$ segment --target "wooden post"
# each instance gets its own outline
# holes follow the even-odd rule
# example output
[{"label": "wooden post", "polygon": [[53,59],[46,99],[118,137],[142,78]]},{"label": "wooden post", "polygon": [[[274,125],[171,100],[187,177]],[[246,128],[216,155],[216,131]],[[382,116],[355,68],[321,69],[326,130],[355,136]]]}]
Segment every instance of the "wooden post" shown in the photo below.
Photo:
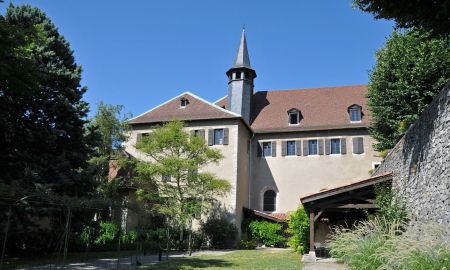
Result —
[{"label": "wooden post", "polygon": [[314,214],[315,216],[314,211],[315,210],[311,209],[310,216],[310,252],[314,252]]}]

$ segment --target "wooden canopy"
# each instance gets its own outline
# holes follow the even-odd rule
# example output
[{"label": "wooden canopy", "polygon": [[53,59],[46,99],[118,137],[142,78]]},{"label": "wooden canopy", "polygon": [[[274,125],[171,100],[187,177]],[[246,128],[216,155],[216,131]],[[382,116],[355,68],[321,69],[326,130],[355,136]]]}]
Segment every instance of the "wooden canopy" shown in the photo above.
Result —
[{"label": "wooden canopy", "polygon": [[377,176],[351,183],[305,196],[300,199],[305,208],[310,212],[310,251],[314,251],[314,223],[321,218],[325,217],[337,219],[343,219],[347,216],[351,215],[356,216],[364,216],[364,210],[373,210],[376,208],[375,203],[375,193],[374,186],[376,184],[392,180],[392,173],[386,173]]}]

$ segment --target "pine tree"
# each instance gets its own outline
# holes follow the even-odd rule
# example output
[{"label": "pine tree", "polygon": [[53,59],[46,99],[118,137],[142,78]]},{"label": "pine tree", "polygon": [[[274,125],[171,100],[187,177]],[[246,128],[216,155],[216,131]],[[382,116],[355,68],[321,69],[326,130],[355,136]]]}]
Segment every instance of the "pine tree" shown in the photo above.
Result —
[{"label": "pine tree", "polygon": [[19,186],[28,189],[39,187],[53,191],[59,194],[80,195],[92,189],[91,179],[86,172],[88,156],[91,150],[89,139],[85,134],[84,126],[89,105],[81,99],[87,88],[80,86],[81,76],[81,67],[76,64],[72,51],[68,43],[48,17],[39,9],[27,5],[18,7],[11,5],[7,9],[5,16],[1,16],[0,39],[0,104],[2,111],[0,115],[0,126],[2,151],[0,151],[0,182]]}]

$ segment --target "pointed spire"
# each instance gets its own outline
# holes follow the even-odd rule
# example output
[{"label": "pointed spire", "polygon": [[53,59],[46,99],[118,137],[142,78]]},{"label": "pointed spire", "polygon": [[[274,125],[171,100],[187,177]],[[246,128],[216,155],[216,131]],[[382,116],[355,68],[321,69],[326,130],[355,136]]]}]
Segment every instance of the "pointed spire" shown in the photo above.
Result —
[{"label": "pointed spire", "polygon": [[250,61],[247,46],[245,30],[245,26],[244,25],[242,32],[240,43],[233,68],[239,68],[243,67],[251,69]]}]

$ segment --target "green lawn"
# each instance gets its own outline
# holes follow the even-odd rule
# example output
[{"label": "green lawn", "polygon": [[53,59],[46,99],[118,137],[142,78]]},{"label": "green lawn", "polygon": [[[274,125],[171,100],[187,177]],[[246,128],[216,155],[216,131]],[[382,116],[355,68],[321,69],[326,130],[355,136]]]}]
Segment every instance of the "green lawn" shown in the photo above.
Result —
[{"label": "green lawn", "polygon": [[237,251],[221,256],[207,256],[205,255],[179,259],[173,259],[168,261],[162,262],[150,267],[146,267],[145,269],[150,270],[156,269],[165,270],[183,270],[200,269],[204,270],[211,269],[228,269],[232,270],[257,269],[266,270],[279,269],[287,270],[294,269],[298,270],[301,269],[301,256],[289,250],[243,250],[241,251]]}]

